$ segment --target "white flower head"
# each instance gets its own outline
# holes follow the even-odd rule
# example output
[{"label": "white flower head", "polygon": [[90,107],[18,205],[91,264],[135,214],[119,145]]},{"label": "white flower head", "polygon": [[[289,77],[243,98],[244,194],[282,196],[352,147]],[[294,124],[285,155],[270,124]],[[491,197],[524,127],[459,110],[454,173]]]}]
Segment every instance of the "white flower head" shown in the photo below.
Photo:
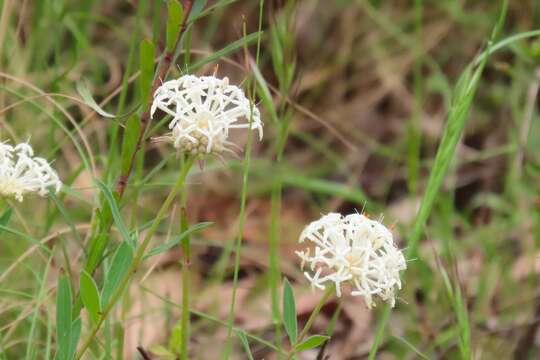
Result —
[{"label": "white flower head", "polygon": [[203,76],[185,75],[177,79],[165,82],[155,91],[151,111],[152,118],[157,108],[172,116],[172,120],[169,124],[171,132],[161,138],[172,142],[178,150],[194,155],[219,154],[225,151],[233,151],[229,148],[236,145],[228,141],[229,129],[242,128],[258,130],[260,139],[262,139],[262,124],[259,110],[245,95],[239,87],[229,84],[228,78],[219,79],[213,76]]},{"label": "white flower head", "polygon": [[62,185],[56,173],[45,159],[33,156],[33,148],[27,143],[23,143],[13,146],[6,143],[0,143],[0,196],[9,197],[13,197],[19,201],[23,201],[23,194],[34,192],[44,197],[48,193],[48,189],[52,187],[57,193]]},{"label": "white flower head", "polygon": [[308,263],[310,272],[306,271],[304,274],[314,288],[324,289],[324,283],[335,283],[337,297],[341,296],[341,289],[342,283],[348,284],[352,287],[351,295],[364,297],[366,305],[370,308],[375,305],[372,297],[378,297],[394,306],[395,302],[395,289],[401,289],[400,271],[406,270],[406,262],[402,253],[394,244],[391,232],[378,221],[372,220],[361,214],[353,214],[345,216],[337,213],[330,213],[311,223],[305,228],[300,237],[299,242],[307,241],[314,244],[314,252],[309,248],[296,254],[302,259],[302,269]]}]

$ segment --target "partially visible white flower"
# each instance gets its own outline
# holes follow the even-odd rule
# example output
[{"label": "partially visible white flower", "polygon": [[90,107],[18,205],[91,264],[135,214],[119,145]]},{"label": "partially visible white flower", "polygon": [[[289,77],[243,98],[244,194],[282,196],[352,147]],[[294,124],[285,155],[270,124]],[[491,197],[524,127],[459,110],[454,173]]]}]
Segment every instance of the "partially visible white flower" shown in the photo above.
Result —
[{"label": "partially visible white flower", "polygon": [[242,128],[258,130],[260,139],[262,139],[262,124],[259,110],[245,95],[239,87],[229,84],[228,78],[221,79],[211,76],[198,77],[193,75],[185,75],[177,79],[165,82],[154,92],[154,98],[151,108],[151,117],[158,108],[173,117],[169,125],[171,132],[160,138],[170,141],[181,151],[195,155],[214,154],[219,154],[225,151],[231,152],[230,147],[236,145],[228,141],[229,129]]},{"label": "partially visible white flower", "polygon": [[341,287],[344,282],[352,287],[351,295],[364,297],[366,305],[370,308],[375,306],[373,299],[374,295],[390,303],[393,308],[395,304],[395,289],[401,289],[400,271],[406,269],[406,262],[402,253],[394,244],[391,232],[378,221],[372,220],[361,214],[353,214],[345,216],[337,213],[330,213],[311,223],[305,228],[300,237],[299,242],[309,241],[314,244],[314,253],[309,248],[296,254],[302,259],[302,269],[307,263],[311,272],[304,272],[305,276],[311,283],[313,287],[324,289],[324,283],[335,283],[337,297],[341,296]]},{"label": "partially visible white flower", "polygon": [[53,188],[57,193],[62,185],[56,173],[45,159],[33,156],[33,148],[27,143],[21,143],[14,147],[4,142],[0,144],[0,196],[13,197],[19,201],[23,201],[23,197],[26,193],[35,192],[44,197],[48,193],[48,189]]}]

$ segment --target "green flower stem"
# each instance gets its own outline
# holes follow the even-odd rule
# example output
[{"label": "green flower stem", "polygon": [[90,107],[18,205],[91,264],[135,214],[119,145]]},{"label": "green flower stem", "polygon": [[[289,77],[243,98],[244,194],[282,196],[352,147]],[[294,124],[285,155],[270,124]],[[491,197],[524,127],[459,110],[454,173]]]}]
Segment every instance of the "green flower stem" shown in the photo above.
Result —
[{"label": "green flower stem", "polygon": [[81,359],[84,354],[90,346],[100,328],[127,286],[131,277],[137,270],[144,257],[145,251],[162,220],[163,220],[166,214],[179,191],[183,188],[187,174],[193,163],[193,158],[189,157],[182,168],[177,181],[165,200],[141,244],[138,248],[133,261],[127,272],[123,277],[118,287],[111,297],[110,301],[104,309],[100,320],[96,325],[81,347],[76,357],[77,360]]},{"label": "green flower stem", "polygon": [[324,294],[319,302],[316,307],[311,314],[303,329],[299,335],[297,340],[297,344],[301,342],[307,334],[311,327],[315,319],[318,315],[324,305],[330,297],[335,291],[335,287],[333,285],[327,287]]},{"label": "green flower stem", "polygon": [[[234,320],[240,264],[242,245],[242,241],[244,234],[244,230],[246,219],[246,208],[248,189],[249,172],[250,168],[253,137],[253,131],[249,130],[248,135],[245,155],[243,163],[241,196],[240,205],[240,211],[238,223],[238,231],[236,239],[234,265],[232,294],[227,323],[227,335],[223,359],[228,360],[232,346],[232,336],[234,325]],[[248,129],[252,128],[254,105],[254,99],[256,91],[256,81],[252,80],[251,87],[249,94],[251,103],[250,108],[249,124]],[[258,30],[262,32],[262,24],[264,0],[259,0],[259,19]],[[259,64],[260,49],[261,43],[260,35],[257,42],[257,49],[255,59],[255,64]],[[247,37],[246,21],[243,24],[243,36]]]},{"label": "green flower stem", "polygon": [[386,304],[384,308],[375,333],[375,337],[374,342],[371,347],[369,355],[368,360],[375,360],[377,353],[378,348],[384,336],[385,328],[390,316],[392,309],[390,305]]},{"label": "green flower stem", "polygon": [[315,308],[310,315],[304,327],[299,335],[295,344],[293,344],[292,348],[287,355],[287,359],[291,359],[295,352],[295,346],[301,343],[308,333],[315,320],[319,314],[322,308],[335,291],[335,285],[331,285],[326,287],[324,294]]}]

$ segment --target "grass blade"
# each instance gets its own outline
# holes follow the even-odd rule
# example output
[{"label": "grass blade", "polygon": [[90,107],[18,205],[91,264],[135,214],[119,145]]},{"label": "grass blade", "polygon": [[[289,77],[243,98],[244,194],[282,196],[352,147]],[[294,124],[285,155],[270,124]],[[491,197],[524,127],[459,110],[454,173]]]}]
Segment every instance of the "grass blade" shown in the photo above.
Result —
[{"label": "grass blade", "polygon": [[76,87],[77,91],[87,105],[95,111],[100,115],[107,118],[115,118],[115,115],[107,112],[100,107],[96,102],[92,96],[87,83],[85,80],[80,80],[82,81],[77,82]]},{"label": "grass blade", "polygon": [[194,233],[202,230],[213,224],[210,222],[203,222],[191,226],[185,231],[168,242],[162,245],[156,247],[151,250],[145,255],[145,259],[156,255],[164,252],[179,244],[184,239]]},{"label": "grass blade", "polygon": [[[435,200],[454,155],[457,144],[461,136],[482,74],[489,56],[484,56],[478,66],[476,60],[470,63],[459,78],[454,91],[452,104],[448,114],[441,141],[436,154],[432,169],[429,176],[427,186],[408,241],[407,257],[412,258],[416,257],[418,245]],[[387,322],[391,312],[390,306],[386,305],[377,329],[375,339],[369,354],[369,360],[374,360],[376,356],[378,347],[382,340]],[[499,19],[493,30],[487,51],[489,55],[492,45],[502,28],[508,7],[508,1],[504,0]]]},{"label": "grass blade", "polygon": [[119,210],[117,204],[117,202],[113,195],[109,189],[104,183],[97,179],[96,178],[96,183],[102,192],[111,210],[114,221],[124,241],[131,245],[134,248],[136,244],[135,243],[134,238],[130,236],[126,226],[122,218]]},{"label": "grass blade", "polygon": [[57,350],[55,358],[57,360],[70,360],[69,356],[70,352],[71,342],[72,316],[72,297],[71,286],[67,275],[64,274],[59,277],[56,302],[57,309],[56,310],[56,317],[57,321],[56,326],[57,338],[56,336],[57,346]]},{"label": "grass blade", "polygon": [[74,320],[71,327],[70,344],[68,359],[70,360],[74,358],[78,342],[80,337],[82,326],[82,322],[80,318],[76,318],[78,319]]},{"label": "grass blade", "polygon": [[245,36],[238,40],[233,42],[225,47],[213,53],[213,54],[190,65],[188,71],[192,72],[207,64],[231,53],[258,40],[262,33],[261,31],[258,31]]},{"label": "grass blade", "polygon": [[241,342],[245,352],[249,360],[254,360],[254,358],[249,345],[249,342],[245,333],[246,332],[241,331],[237,331],[236,333]]}]

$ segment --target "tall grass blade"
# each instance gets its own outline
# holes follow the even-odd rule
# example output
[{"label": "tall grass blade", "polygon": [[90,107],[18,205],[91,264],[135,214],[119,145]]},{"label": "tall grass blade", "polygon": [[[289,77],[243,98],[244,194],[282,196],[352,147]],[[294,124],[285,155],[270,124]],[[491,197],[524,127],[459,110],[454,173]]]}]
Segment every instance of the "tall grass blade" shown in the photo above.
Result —
[{"label": "tall grass blade", "polygon": [[69,356],[70,356],[72,321],[72,295],[71,286],[68,278],[66,274],[59,276],[56,301],[56,346],[57,344],[55,360],[71,360]]}]

